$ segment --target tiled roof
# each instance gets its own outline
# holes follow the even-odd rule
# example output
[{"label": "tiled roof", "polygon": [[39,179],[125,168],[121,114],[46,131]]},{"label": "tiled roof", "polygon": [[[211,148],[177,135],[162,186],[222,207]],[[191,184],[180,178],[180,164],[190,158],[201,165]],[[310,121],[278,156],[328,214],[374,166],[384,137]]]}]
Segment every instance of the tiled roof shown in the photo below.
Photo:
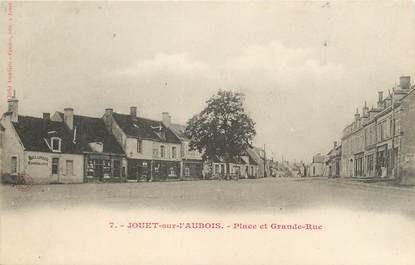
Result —
[{"label": "tiled roof", "polygon": [[61,148],[61,153],[82,153],[78,146],[73,143],[73,136],[70,130],[61,122],[57,122],[49,120],[45,120],[41,118],[26,116],[18,116],[18,122],[13,122],[13,125],[22,142],[24,146],[25,150],[31,151],[48,152],[52,152],[48,146],[45,140],[53,136],[58,137],[62,139]]},{"label": "tiled roof", "polygon": [[[78,115],[74,115],[74,131],[76,127],[76,144],[81,151],[86,152],[94,152],[89,145],[89,143],[94,142],[103,142],[103,152],[106,153],[124,154],[123,149],[117,141],[115,137],[109,133],[106,127],[103,119],[94,117],[84,116]],[[62,121],[64,117],[62,112],[58,112],[62,119]]]},{"label": "tiled roof", "polygon": [[185,140],[190,140],[190,139],[185,133],[186,127],[185,125],[177,124],[171,124],[170,128],[180,139]]},{"label": "tiled roof", "polygon": [[[229,163],[238,164],[246,164],[246,162],[242,159],[240,158],[242,157],[232,157],[229,162]],[[217,163],[226,163],[223,158],[222,158],[218,156],[214,156],[212,160],[212,162]]]},{"label": "tiled roof", "polygon": [[116,113],[113,113],[113,117],[117,123],[126,134],[131,137],[137,137],[143,139],[148,139],[156,141],[171,143],[175,143],[177,144],[181,143],[180,139],[168,128],[163,125],[162,122],[148,119],[140,117],[134,117],[134,118],[129,115]]}]

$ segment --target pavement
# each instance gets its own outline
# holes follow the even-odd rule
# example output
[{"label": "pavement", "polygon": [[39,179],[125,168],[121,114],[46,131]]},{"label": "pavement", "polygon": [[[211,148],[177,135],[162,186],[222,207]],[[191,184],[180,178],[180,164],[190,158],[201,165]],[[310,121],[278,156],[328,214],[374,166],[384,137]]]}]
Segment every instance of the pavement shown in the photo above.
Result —
[{"label": "pavement", "polygon": [[348,185],[363,186],[369,188],[376,189],[393,190],[397,190],[403,192],[415,192],[415,185],[400,185],[393,182],[393,180],[371,180],[351,178],[339,178],[317,177],[307,177],[305,178],[301,178],[298,180],[309,181],[317,180],[319,181],[324,180],[341,184]]}]

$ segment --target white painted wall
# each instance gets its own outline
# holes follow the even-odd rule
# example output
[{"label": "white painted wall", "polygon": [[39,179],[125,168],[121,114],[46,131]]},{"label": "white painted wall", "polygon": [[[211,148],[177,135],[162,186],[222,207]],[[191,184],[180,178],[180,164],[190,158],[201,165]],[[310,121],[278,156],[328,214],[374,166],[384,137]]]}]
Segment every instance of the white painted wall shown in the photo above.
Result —
[{"label": "white painted wall", "polygon": [[5,128],[3,142],[3,148],[1,157],[1,161],[3,174],[11,174],[11,157],[16,155],[17,159],[17,172],[19,173],[24,170],[23,164],[24,166],[24,151],[23,146],[18,135],[13,126],[10,120],[10,116],[4,116],[4,118],[0,121],[4,128]]},{"label": "white painted wall", "polygon": [[[83,183],[84,169],[84,156],[80,154],[71,154],[53,153],[39,152],[25,151],[25,162],[24,166],[23,173],[31,177],[34,183],[49,183],[53,182],[62,183]],[[52,158],[59,158],[59,170],[58,175],[52,175]],[[73,174],[67,176],[67,169],[66,165],[68,160],[73,161]]]}]

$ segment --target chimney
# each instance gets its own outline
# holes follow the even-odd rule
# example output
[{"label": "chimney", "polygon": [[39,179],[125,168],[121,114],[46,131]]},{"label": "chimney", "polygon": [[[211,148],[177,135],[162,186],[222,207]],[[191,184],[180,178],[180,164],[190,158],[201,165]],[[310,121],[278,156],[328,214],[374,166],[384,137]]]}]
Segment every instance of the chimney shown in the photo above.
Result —
[{"label": "chimney", "polygon": [[405,89],[409,89],[411,84],[411,77],[409,76],[401,76],[400,79],[400,88]]},{"label": "chimney", "polygon": [[368,115],[369,109],[367,106],[367,102],[365,101],[363,109],[363,114],[361,114],[365,117],[369,116]]},{"label": "chimney", "polygon": [[50,113],[43,113],[43,119],[46,120],[50,120]]},{"label": "chimney", "polygon": [[131,106],[130,109],[130,114],[132,118],[136,118],[137,116],[137,107],[135,106]]},{"label": "chimney", "polygon": [[14,122],[18,122],[18,98],[17,100],[15,90],[12,97],[8,99],[8,112],[12,113],[11,114],[11,121]]},{"label": "chimney", "polygon": [[171,121],[171,117],[168,112],[162,112],[162,122],[165,127],[170,127]]},{"label": "chimney", "polygon": [[105,125],[106,125],[107,130],[111,135],[112,133],[112,119],[113,109],[111,108],[106,108],[105,111],[104,117],[103,117]]},{"label": "chimney", "polygon": [[112,108],[106,108],[105,111],[105,116],[112,116],[113,110]]},{"label": "chimney", "polygon": [[383,97],[383,91],[379,91],[378,94],[378,100],[377,104],[378,108],[384,108]]},{"label": "chimney", "polygon": [[334,149],[337,147],[337,141],[334,141],[334,145],[333,143]]},{"label": "chimney", "polygon": [[69,107],[64,109],[64,121],[71,131],[73,128],[74,116],[73,118],[74,109]]},{"label": "chimney", "polygon": [[359,121],[357,120],[361,117],[360,116],[358,108],[356,110],[355,117],[355,121]]},{"label": "chimney", "polygon": [[378,91],[378,102],[384,101],[383,100],[383,91]]}]

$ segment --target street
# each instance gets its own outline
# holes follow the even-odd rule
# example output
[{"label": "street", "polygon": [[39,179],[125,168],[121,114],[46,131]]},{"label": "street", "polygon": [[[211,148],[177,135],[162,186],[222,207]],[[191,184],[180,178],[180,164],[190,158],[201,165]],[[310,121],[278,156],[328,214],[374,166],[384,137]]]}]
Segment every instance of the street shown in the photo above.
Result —
[{"label": "street", "polygon": [[86,184],[48,185],[34,185],[22,190],[17,186],[1,185],[2,206],[3,210],[45,208],[70,208],[82,206],[95,206],[112,208],[147,209],[176,211],[241,212],[245,211],[276,212],[291,212],[299,210],[326,207],[384,213],[396,213],[415,217],[415,192],[413,187],[396,189],[392,187],[380,187],[375,185],[345,182],[337,179],[317,178],[266,178],[262,179],[250,179],[235,181],[221,181],[215,180],[171,182]]},{"label": "street", "polygon": [[[138,183],[43,185],[25,187],[1,186],[2,212],[0,220],[3,246],[0,264],[81,264],[80,257],[89,257],[88,264],[184,264],[182,253],[189,253],[189,264],[305,264],[309,265],[322,264],[413,264],[414,229],[413,229],[415,193],[413,188],[397,188],[347,182],[343,180],[322,178],[267,178],[233,181],[194,181]],[[291,230],[279,229],[290,225],[308,227],[315,229]],[[15,255],[23,250],[26,255]],[[296,253],[287,258],[286,253]]]}]

